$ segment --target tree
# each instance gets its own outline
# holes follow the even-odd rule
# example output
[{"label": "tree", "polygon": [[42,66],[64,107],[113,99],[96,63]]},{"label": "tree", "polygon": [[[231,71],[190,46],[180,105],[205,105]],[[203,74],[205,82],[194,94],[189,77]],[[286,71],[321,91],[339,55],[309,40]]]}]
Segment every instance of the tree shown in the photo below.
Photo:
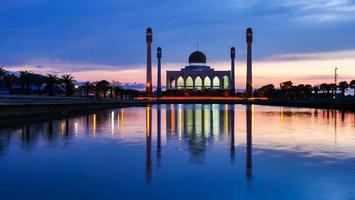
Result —
[{"label": "tree", "polygon": [[101,91],[103,91],[104,97],[105,98],[106,98],[106,94],[108,89],[110,85],[110,84],[109,82],[105,80],[100,80],[102,81],[97,82],[96,86],[97,88],[97,93]]},{"label": "tree", "polygon": [[313,88],[311,85],[307,84],[304,86],[304,93],[306,98],[312,97],[311,96],[312,92],[312,88]]},{"label": "tree", "polygon": [[85,83],[85,87],[84,85],[85,89],[85,96],[88,97],[90,92],[90,88],[94,87],[93,86],[93,84],[88,81],[86,82]]},{"label": "tree", "polygon": [[73,83],[77,81],[74,80],[74,77],[70,74],[63,74],[61,77],[60,81],[65,84],[65,88],[66,96],[72,96]]},{"label": "tree", "polygon": [[43,75],[35,74],[33,76],[33,83],[36,87],[37,85],[37,91],[38,95],[41,95],[42,93],[42,87],[45,82],[46,82],[46,78]]},{"label": "tree", "polygon": [[320,89],[323,93],[327,92],[325,93],[329,94],[331,88],[329,84],[325,83],[323,83],[320,85]]},{"label": "tree", "polygon": [[49,73],[50,74],[47,74],[46,78],[46,82],[48,93],[49,96],[53,96],[54,94],[54,89],[55,85],[59,82],[59,80],[57,76],[57,75]]},{"label": "tree", "polygon": [[30,93],[30,89],[31,83],[33,79],[33,74],[31,72],[25,71],[20,71],[20,75],[19,79],[22,85],[22,91],[24,94],[28,94]]},{"label": "tree", "polygon": [[17,77],[15,75],[11,74],[6,74],[4,78],[6,87],[8,88],[9,94],[12,94],[12,88],[13,82],[17,80]]},{"label": "tree", "polygon": [[349,85],[349,87],[353,89],[353,95],[355,98],[355,80],[352,80]]},{"label": "tree", "polygon": [[1,84],[6,75],[6,70],[4,68],[5,66],[4,65],[0,67],[0,87],[1,89]]},{"label": "tree", "polygon": [[314,95],[317,99],[318,95],[320,88],[318,85],[314,85],[312,89],[314,91]]},{"label": "tree", "polygon": [[344,99],[345,94],[345,91],[348,89],[349,85],[346,81],[343,81],[338,84],[338,88],[341,90],[341,94]]},{"label": "tree", "polygon": [[267,84],[269,85],[265,85],[258,89],[257,92],[260,95],[258,96],[265,97],[271,98],[273,95],[275,91],[275,86],[272,84]]},{"label": "tree", "polygon": [[293,87],[293,85],[292,81],[285,81],[287,82],[282,82],[280,85],[282,95],[285,99],[285,97],[290,98],[291,96],[291,91]]}]

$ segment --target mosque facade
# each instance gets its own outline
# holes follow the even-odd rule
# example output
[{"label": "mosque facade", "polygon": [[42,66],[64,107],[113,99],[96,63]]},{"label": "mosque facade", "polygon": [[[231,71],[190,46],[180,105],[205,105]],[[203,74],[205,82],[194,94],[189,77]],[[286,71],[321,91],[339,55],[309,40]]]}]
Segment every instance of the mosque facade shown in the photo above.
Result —
[{"label": "mosque facade", "polygon": [[189,65],[185,67],[178,71],[166,71],[166,90],[203,90],[207,89],[212,90],[230,90],[231,83],[230,82],[230,71],[218,71],[211,67],[206,64],[207,59],[204,53],[200,51],[194,51],[189,57]]}]

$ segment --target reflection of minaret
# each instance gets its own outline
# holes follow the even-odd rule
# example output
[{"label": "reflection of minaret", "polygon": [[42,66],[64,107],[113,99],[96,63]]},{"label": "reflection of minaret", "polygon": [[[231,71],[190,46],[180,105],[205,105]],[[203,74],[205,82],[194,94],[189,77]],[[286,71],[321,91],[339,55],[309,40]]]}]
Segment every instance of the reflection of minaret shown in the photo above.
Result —
[{"label": "reflection of minaret", "polygon": [[253,36],[253,32],[251,28],[248,28],[246,33],[247,51],[247,76],[246,87],[246,91],[247,97],[252,97],[253,95],[252,75],[252,46]]},{"label": "reflection of minaret", "polygon": [[246,121],[247,141],[247,147],[246,164],[246,168],[247,180],[250,181],[252,180],[252,122],[253,124],[252,120],[253,116],[252,105],[247,105],[246,108]]},{"label": "reflection of minaret", "polygon": [[235,93],[235,52],[236,54],[235,49],[233,46],[230,51],[231,55],[231,70],[230,79],[231,85],[230,83],[231,87],[231,95],[234,95]]},{"label": "reflection of minaret", "polygon": [[148,106],[146,108],[146,179],[149,183],[151,181],[152,177],[152,155],[151,148],[152,138],[151,134],[152,130],[152,120],[151,122],[152,114],[151,108],[152,107]]},{"label": "reflection of minaret", "polygon": [[157,163],[158,167],[160,166],[161,154],[161,111],[160,104],[158,104],[157,107]]},{"label": "reflection of minaret", "polygon": [[152,63],[151,52],[152,34],[152,30],[153,29],[149,28],[146,30],[146,34],[147,50],[147,69],[146,86],[146,90],[147,96],[152,96]]},{"label": "reflection of minaret", "polygon": [[230,135],[231,139],[230,143],[231,147],[231,154],[230,152],[231,161],[234,162],[235,158],[235,137],[234,128],[235,126],[234,121],[235,123],[234,114],[234,104],[228,106],[230,106]]},{"label": "reflection of minaret", "polygon": [[162,50],[160,46],[159,48],[158,46],[157,51],[158,67],[157,72],[158,70],[157,74],[158,72],[157,77],[158,75],[157,80],[157,94],[159,98],[161,95],[161,62]]}]

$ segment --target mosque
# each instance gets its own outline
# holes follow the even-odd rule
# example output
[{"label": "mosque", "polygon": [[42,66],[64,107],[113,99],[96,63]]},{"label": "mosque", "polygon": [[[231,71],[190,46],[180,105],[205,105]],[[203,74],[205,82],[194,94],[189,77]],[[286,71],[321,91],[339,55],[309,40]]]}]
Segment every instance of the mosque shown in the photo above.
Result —
[{"label": "mosque", "polygon": [[[190,54],[188,61],[189,64],[178,71],[166,71],[166,92],[173,91],[205,91],[207,96],[209,92],[213,92],[217,91],[224,92],[228,92],[228,94],[235,95],[235,63],[236,51],[233,46],[230,50],[230,57],[231,61],[230,70],[219,71],[207,65],[207,58],[205,54],[197,49],[198,50]],[[251,98],[253,94],[252,77],[252,47],[253,33],[251,28],[248,28],[246,32],[247,53],[246,96]],[[153,39],[152,29],[148,28],[146,32],[147,52],[147,64],[146,95],[151,97],[153,95],[152,76],[152,69],[151,46]],[[158,65],[157,68],[157,95],[158,97],[162,95],[161,79],[161,63],[162,51],[161,47],[158,47],[157,52]]]},{"label": "mosque", "polygon": [[206,65],[206,61],[207,61],[206,57],[204,53],[200,51],[194,51],[189,57],[189,65],[185,67],[178,71],[167,71],[166,80],[167,80],[166,85],[166,90],[184,90],[188,89],[197,90],[211,89],[226,90],[230,90],[230,71],[217,71],[210,67]]}]

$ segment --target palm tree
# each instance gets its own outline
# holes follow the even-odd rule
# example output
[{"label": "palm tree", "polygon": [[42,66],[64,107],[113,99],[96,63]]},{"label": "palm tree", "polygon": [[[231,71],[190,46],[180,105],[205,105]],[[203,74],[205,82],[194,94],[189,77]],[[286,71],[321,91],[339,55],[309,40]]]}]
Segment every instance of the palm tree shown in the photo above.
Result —
[{"label": "palm tree", "polygon": [[353,96],[355,97],[355,80],[352,80],[349,85],[349,87],[353,89],[353,94],[354,92]]},{"label": "palm tree", "polygon": [[61,83],[62,81],[65,85],[66,96],[70,96],[72,95],[73,83],[77,81],[74,80],[74,77],[70,74],[63,74],[61,77]]},{"label": "palm tree", "polygon": [[19,79],[22,85],[22,92],[26,94],[29,94],[30,92],[30,86],[33,79],[33,74],[31,72],[25,71],[20,71],[20,75]]},{"label": "palm tree", "polygon": [[37,87],[37,91],[38,95],[41,95],[42,93],[41,89],[43,85],[46,81],[46,77],[42,76],[44,75],[34,74],[33,77],[33,81],[34,85],[38,86]]},{"label": "palm tree", "polygon": [[48,95],[51,96],[55,95],[54,94],[54,89],[55,85],[59,82],[59,80],[57,76],[57,75],[49,73],[48,75],[47,73],[46,79],[46,83],[48,91]]},{"label": "palm tree", "polygon": [[17,80],[17,77],[15,75],[11,74],[6,74],[4,78],[5,82],[6,87],[7,86],[9,93],[10,94],[12,94],[12,88],[13,82]]},{"label": "palm tree", "polygon": [[345,91],[348,89],[349,85],[346,81],[343,81],[339,83],[338,86],[338,87],[341,91],[341,92],[343,99],[345,95]]}]

